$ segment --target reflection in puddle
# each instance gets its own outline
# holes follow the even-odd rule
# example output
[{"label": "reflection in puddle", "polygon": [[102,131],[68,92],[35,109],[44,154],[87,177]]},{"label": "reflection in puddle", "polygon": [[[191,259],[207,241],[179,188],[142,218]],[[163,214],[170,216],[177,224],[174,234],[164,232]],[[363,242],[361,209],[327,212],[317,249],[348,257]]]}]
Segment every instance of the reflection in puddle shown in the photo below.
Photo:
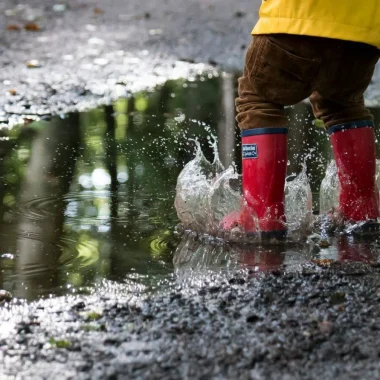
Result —
[{"label": "reflection in puddle", "polygon": [[[148,290],[168,285],[173,277],[173,256],[177,275],[188,272],[186,268],[211,270],[224,268],[233,272],[242,267],[271,270],[279,266],[296,266],[313,258],[321,259],[373,261],[372,255],[379,250],[369,243],[348,242],[344,245],[332,241],[332,247],[320,249],[312,245],[277,247],[246,247],[189,241],[187,236],[181,240],[175,230],[178,220],[173,204],[177,177],[183,168],[194,156],[194,144],[190,139],[197,138],[208,161],[213,159],[213,151],[210,146],[211,133],[218,137],[221,162],[227,167],[234,159],[239,166],[240,147],[236,143],[237,131],[229,108],[234,97],[231,75],[218,78],[190,81],[170,81],[152,93],[141,93],[108,106],[86,112],[48,119],[12,128],[0,128],[0,264],[0,287],[10,291],[17,297],[32,299],[41,296],[71,292],[84,292],[93,286],[111,280]],[[320,184],[331,156],[327,138],[322,130],[314,126],[308,106],[303,104],[288,110],[294,127],[290,131],[290,152],[289,173],[301,173],[302,163],[306,160],[315,210]]]},{"label": "reflection in puddle", "polygon": [[175,251],[173,260],[176,275],[181,284],[188,286],[193,286],[205,280],[213,273],[228,273],[229,277],[243,270],[248,270],[251,274],[264,272],[269,273],[295,272],[300,270],[302,265],[310,263],[317,268],[324,268],[329,267],[336,263],[353,262],[367,264],[371,266],[378,266],[380,257],[380,251],[377,243],[370,241],[356,239],[352,237],[332,238],[328,248],[323,248],[311,241],[306,244],[298,244],[278,243],[277,245],[231,244],[222,243],[219,239],[201,238],[193,233],[186,233]]}]

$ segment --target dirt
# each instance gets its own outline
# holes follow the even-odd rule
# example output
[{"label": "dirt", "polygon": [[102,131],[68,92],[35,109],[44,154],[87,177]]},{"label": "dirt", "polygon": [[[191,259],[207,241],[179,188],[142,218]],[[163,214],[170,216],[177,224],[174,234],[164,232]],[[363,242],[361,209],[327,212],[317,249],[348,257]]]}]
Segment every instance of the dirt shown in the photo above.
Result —
[{"label": "dirt", "polygon": [[69,296],[27,304],[16,300],[0,309],[0,321],[2,328],[0,339],[0,370],[4,379],[50,379],[124,379],[131,378],[160,379],[196,378],[241,379],[367,379],[380,377],[379,351],[380,327],[379,307],[380,287],[379,268],[363,264],[336,264],[326,267],[308,264],[295,271],[284,268],[265,274],[243,271],[232,276],[215,274],[195,285],[195,272],[191,287],[183,286],[161,294],[143,296],[124,292],[122,286],[112,292],[101,287],[91,296]]}]

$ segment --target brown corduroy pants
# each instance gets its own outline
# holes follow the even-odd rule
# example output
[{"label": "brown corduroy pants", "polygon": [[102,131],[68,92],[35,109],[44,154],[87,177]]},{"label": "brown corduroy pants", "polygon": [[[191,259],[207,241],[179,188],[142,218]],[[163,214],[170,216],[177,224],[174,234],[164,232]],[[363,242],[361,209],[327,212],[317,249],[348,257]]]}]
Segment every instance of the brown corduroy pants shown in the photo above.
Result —
[{"label": "brown corduroy pants", "polygon": [[327,128],[331,126],[357,120],[372,120],[373,118],[369,111],[365,108],[363,94],[370,83],[376,63],[380,55],[380,50],[370,45],[348,41],[306,36],[282,34],[255,35],[247,52],[243,76],[239,80],[239,95],[236,100],[237,114],[237,120],[241,129],[276,127],[286,127],[288,123],[284,111],[284,106],[293,105],[309,97],[312,105],[315,117],[322,120]]}]

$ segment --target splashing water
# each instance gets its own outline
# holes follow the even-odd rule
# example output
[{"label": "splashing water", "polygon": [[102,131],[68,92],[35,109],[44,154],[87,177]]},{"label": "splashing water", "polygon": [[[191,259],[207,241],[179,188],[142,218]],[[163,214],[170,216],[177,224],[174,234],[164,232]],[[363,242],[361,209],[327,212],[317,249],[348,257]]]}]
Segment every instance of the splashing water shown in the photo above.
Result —
[{"label": "splashing water", "polygon": [[376,161],[376,175],[375,179],[377,187],[379,190],[380,192],[380,161],[378,158]]},{"label": "splashing water", "polygon": [[336,164],[335,160],[331,160],[326,170],[325,178],[322,181],[320,189],[320,214],[326,214],[332,210],[337,208],[339,202],[340,184],[338,178],[338,173]]},{"label": "splashing water", "polygon": [[[209,225],[208,200],[208,196],[213,182],[215,182],[223,172],[224,168],[219,159],[218,153],[214,155],[214,162],[211,164],[204,156],[198,141],[195,141],[196,147],[196,154],[194,159],[187,164],[180,174],[177,181],[175,205],[179,219],[186,228],[196,232],[208,233],[212,229]],[[216,153],[216,148],[213,149]]]},{"label": "splashing water", "polygon": [[289,231],[301,231],[305,233],[308,231],[312,223],[312,194],[307,175],[307,168],[305,162],[302,167],[302,171],[297,176],[293,175],[287,178],[285,186],[285,212]]},{"label": "splashing water", "polygon": [[[340,187],[340,183],[338,177],[338,173],[337,166],[335,160],[331,160],[326,170],[325,176],[321,184],[320,191],[320,213],[325,214],[337,208],[339,204]],[[377,187],[380,191],[380,160],[376,160],[376,176],[375,178]]]},{"label": "splashing water", "polygon": [[[231,166],[225,170],[220,162],[215,140],[212,145],[214,149],[214,160],[212,164],[205,158],[198,142],[196,141],[196,151],[195,158],[187,164],[179,176],[177,181],[175,205],[179,219],[185,229],[222,238],[226,240],[244,242],[246,237],[239,231],[227,232],[221,228],[221,223],[224,217],[233,212],[239,213],[245,205],[245,201],[241,191],[241,176],[237,172],[235,167]],[[312,220],[312,196],[308,179],[306,173],[306,165],[304,165],[301,173],[297,176],[288,177],[285,188],[286,215],[288,220],[288,228],[291,236],[295,232],[306,232],[310,227]],[[256,236],[247,240],[251,242],[259,237]]]}]

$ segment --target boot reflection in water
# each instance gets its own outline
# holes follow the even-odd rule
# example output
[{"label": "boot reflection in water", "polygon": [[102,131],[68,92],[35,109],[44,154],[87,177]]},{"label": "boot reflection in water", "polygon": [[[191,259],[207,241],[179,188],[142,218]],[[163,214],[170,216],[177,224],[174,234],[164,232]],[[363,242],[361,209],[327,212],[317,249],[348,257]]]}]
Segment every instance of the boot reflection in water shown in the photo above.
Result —
[{"label": "boot reflection in water", "polygon": [[[246,203],[242,211],[227,215],[222,222],[222,227],[229,231],[237,226],[245,232],[261,231],[262,236],[284,236],[286,232],[286,221],[284,209],[284,190],[287,162],[287,129],[288,123],[284,110],[285,106],[293,105],[309,97],[315,117],[322,120],[330,136],[337,164],[341,187],[340,212],[345,220],[354,222],[377,218],[379,214],[379,204],[375,180],[375,143],[373,129],[373,117],[365,107],[363,94],[370,82],[379,57],[380,35],[375,32],[380,22],[377,0],[369,0],[364,7],[356,1],[334,2],[323,0],[319,6],[313,6],[311,0],[300,2],[293,0],[274,0],[261,3],[260,18],[252,33],[254,37],[247,52],[243,76],[239,80],[239,94],[236,100],[237,116],[242,139],[243,192]],[[363,30],[362,20],[367,20],[364,33],[357,33],[358,29]],[[257,217],[257,223],[253,222],[250,215]],[[344,17],[348,14],[352,15],[349,20]]]},{"label": "boot reflection in water", "polygon": [[372,245],[367,242],[351,241],[353,239],[347,238],[343,238],[338,241],[337,249],[338,247],[338,260],[344,262],[357,262],[372,263],[376,262],[376,254],[375,249]]},{"label": "boot reflection in water", "polygon": [[220,269],[227,268],[229,273],[243,269],[250,269],[256,272],[268,272],[279,269],[283,265],[285,257],[285,247],[281,245],[274,245],[269,248],[265,248],[257,246],[240,245],[216,244],[199,240],[195,235],[185,235],[179,245],[174,254],[173,261],[177,276],[181,278],[196,274],[206,273],[209,279],[209,271],[215,270],[219,273]]},{"label": "boot reflection in water", "polygon": [[238,259],[241,265],[257,272],[270,272],[275,271],[281,268],[284,263],[285,256],[284,251],[281,247],[275,247],[272,249],[263,250],[265,249],[252,249],[246,248],[239,250],[239,257]]}]

